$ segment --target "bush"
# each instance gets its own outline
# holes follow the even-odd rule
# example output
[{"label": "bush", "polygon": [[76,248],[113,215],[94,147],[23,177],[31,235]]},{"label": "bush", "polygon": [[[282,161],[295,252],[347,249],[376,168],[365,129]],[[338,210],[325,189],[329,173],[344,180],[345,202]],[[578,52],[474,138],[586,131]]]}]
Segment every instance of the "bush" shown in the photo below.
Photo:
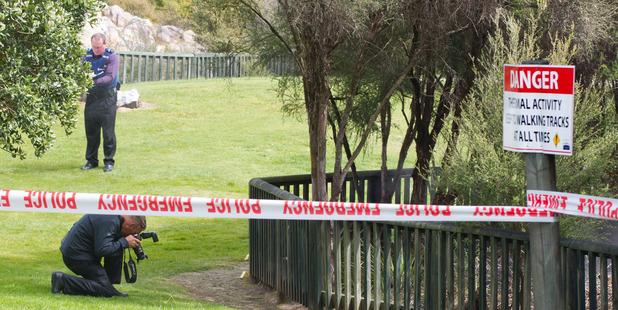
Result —
[{"label": "bush", "polygon": [[33,147],[36,156],[40,157],[51,147],[55,140],[53,130],[55,122],[59,121],[67,134],[71,133],[76,121],[75,116],[78,111],[77,98],[92,83],[85,73],[89,70],[88,65],[79,63],[83,54],[79,34],[85,23],[87,14],[92,14],[97,6],[98,0],[65,0],[61,1],[41,0],[36,3],[10,0],[0,0],[0,78],[0,147],[15,157],[26,158],[25,148],[27,139]]},{"label": "bush", "polygon": [[[467,99],[465,109],[458,123],[461,129],[456,148],[444,166],[440,186],[441,190],[461,203],[480,205],[526,205],[526,186],[524,157],[522,153],[509,152],[502,149],[503,64],[519,64],[526,60],[538,59],[540,54],[535,35],[538,30],[536,20],[530,19],[527,28],[508,13],[503,12],[495,18],[496,34],[489,38],[488,48],[480,59],[476,72],[475,88],[472,95]],[[576,83],[575,102],[573,156],[557,156],[556,163],[558,191],[610,197],[609,175],[618,160],[613,156],[618,138],[618,126],[614,121],[616,113],[610,100],[610,94],[604,84],[594,84],[584,88]],[[563,217],[561,235],[568,238],[589,239],[594,236],[590,232],[600,227],[602,221],[577,217]],[[570,38],[552,41],[554,48],[546,58],[553,64],[569,64],[574,50]]]}]

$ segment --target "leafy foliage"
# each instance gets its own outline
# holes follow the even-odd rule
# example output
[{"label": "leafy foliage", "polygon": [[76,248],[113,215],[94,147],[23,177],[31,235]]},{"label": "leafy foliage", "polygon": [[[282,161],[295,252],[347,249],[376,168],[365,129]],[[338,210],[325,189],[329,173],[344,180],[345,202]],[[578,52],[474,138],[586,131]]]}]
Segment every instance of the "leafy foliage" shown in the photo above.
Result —
[{"label": "leafy foliage", "polygon": [[0,78],[0,147],[15,157],[26,158],[25,148],[27,139],[31,143],[36,156],[40,157],[53,145],[55,137],[53,131],[54,124],[57,119],[67,134],[71,133],[76,121],[75,116],[79,110],[76,99],[91,82],[85,75],[87,67],[79,62],[83,52],[78,35],[86,21],[87,14],[93,13],[98,4],[98,0],[72,0],[54,1],[50,0],[30,1],[0,0]]},{"label": "leafy foliage", "polygon": [[[441,179],[441,188],[457,198],[459,202],[483,205],[525,205],[525,190],[526,186],[523,157],[521,153],[502,151],[502,128],[503,64],[520,64],[526,60],[537,59],[541,53],[536,36],[539,32],[535,18],[531,17],[524,21],[518,20],[511,14],[503,11],[495,17],[496,33],[489,38],[488,48],[480,59],[474,93],[469,98],[459,123],[461,130],[457,148],[449,159],[449,164],[443,167],[446,177]],[[603,84],[594,84],[584,88],[576,82],[575,103],[573,156],[558,156],[556,163],[558,191],[605,196],[611,196],[607,182],[607,174],[616,164],[616,159],[611,157],[618,140],[618,128],[614,121],[615,113],[608,90]],[[568,64],[576,53],[576,48],[568,37],[560,40],[553,40],[547,59],[554,65]],[[589,231],[598,223],[576,218],[564,218],[561,235],[568,238],[582,238],[591,237],[582,232]]]},{"label": "leafy foliage", "polygon": [[[294,58],[302,77],[302,85],[293,79],[284,79],[281,89],[287,111],[301,111],[301,107],[292,104],[303,104],[307,112],[311,126],[327,118],[335,145],[335,159],[331,200],[336,199],[345,173],[353,169],[354,161],[362,151],[370,137],[377,137],[384,148],[382,168],[387,169],[389,137],[393,128],[391,99],[395,96],[402,102],[402,111],[407,122],[404,126],[405,136],[399,150],[398,169],[402,169],[408,153],[414,143],[417,158],[415,165],[419,172],[413,176],[415,185],[411,201],[424,201],[423,177],[429,168],[438,135],[444,128],[444,119],[451,111],[451,106],[458,106],[470,89],[472,77],[469,68],[474,55],[478,54],[483,44],[489,17],[498,5],[490,1],[422,1],[418,2],[394,1],[272,1],[270,6],[263,7],[255,0],[229,0],[243,3],[254,12],[258,20],[250,30],[252,42],[265,57],[286,54]],[[388,202],[395,191],[394,187],[386,183],[381,199]],[[318,135],[327,135],[324,124],[310,131],[310,136],[318,141]],[[315,142],[310,150],[317,150],[320,145]],[[321,164],[317,157],[311,163]],[[301,92],[292,86],[302,86]]]},{"label": "leafy foliage", "polygon": [[[458,203],[469,203],[493,205],[525,205],[525,179],[522,153],[506,152],[502,149],[502,127],[503,65],[520,63],[525,60],[538,58],[539,50],[535,48],[533,34],[529,32],[522,33],[522,26],[507,12],[503,11],[495,17],[496,33],[489,38],[488,48],[480,59],[473,93],[466,101],[461,117],[457,122],[461,128],[457,143],[458,146],[449,158],[448,164],[443,166],[443,175],[448,177],[441,178],[441,186],[459,199]],[[502,21],[505,26],[503,31],[499,26]],[[535,25],[530,25],[531,32],[535,31]]]}]

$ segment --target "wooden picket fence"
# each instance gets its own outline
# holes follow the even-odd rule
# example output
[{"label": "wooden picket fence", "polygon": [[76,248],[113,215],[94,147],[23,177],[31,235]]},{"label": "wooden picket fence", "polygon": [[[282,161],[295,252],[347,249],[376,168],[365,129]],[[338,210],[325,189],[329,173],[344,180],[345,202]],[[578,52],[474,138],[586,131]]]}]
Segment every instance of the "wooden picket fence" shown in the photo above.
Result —
[{"label": "wooden picket fence", "polygon": [[[506,230],[470,228],[452,223],[277,220],[250,220],[250,273],[255,280],[267,284],[286,296],[312,309],[533,309],[534,303],[529,236],[525,233]],[[560,244],[561,260],[556,262],[562,269],[566,291],[565,302],[568,309],[618,309],[616,289],[618,288],[618,245],[562,239]],[[249,185],[249,197],[254,199],[310,200],[311,186],[310,175],[253,178]],[[360,192],[356,192],[350,176],[346,181],[343,198],[348,201],[374,202],[371,197],[380,192],[380,171],[359,172]],[[408,203],[412,169],[405,171],[393,203]]]},{"label": "wooden picket fence", "polygon": [[294,64],[285,58],[270,59],[267,63],[261,62],[258,56],[244,53],[207,53],[189,54],[138,52],[117,51],[120,60],[119,77],[122,84],[167,80],[173,80],[199,78],[235,77],[256,76],[280,76],[294,70]]}]

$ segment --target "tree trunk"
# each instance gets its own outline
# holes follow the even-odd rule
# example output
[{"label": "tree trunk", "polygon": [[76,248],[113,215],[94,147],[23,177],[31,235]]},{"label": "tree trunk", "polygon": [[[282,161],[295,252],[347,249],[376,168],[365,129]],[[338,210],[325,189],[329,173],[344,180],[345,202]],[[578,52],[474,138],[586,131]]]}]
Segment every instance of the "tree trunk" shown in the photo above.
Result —
[{"label": "tree trunk", "polygon": [[616,118],[618,121],[618,80],[614,80],[612,83],[613,93],[613,99],[615,107],[616,114]]},{"label": "tree trunk", "polygon": [[[343,147],[346,154],[347,159],[351,161],[352,185],[355,190],[357,195],[356,200],[358,202],[364,202],[364,194],[363,190],[359,187],[359,180],[355,163],[354,162],[352,153],[347,136],[344,132],[343,139]],[[333,116],[328,119],[334,137],[338,137],[338,129],[337,124],[342,124],[340,113],[334,99],[331,96],[330,100],[331,104],[331,112]],[[337,197],[341,195],[342,186],[333,186],[331,193],[330,201],[337,201]],[[333,175],[333,184],[337,184],[337,178]],[[342,178],[344,179],[347,177],[343,174]],[[334,170],[335,173],[338,170]],[[341,173],[343,171],[340,169]]]},{"label": "tree trunk", "polygon": [[326,178],[326,147],[328,104],[330,94],[326,58],[321,52],[319,47],[308,45],[309,49],[307,49],[302,61],[306,63],[303,79],[305,100],[308,119],[308,126],[310,142],[311,169],[312,185],[312,200],[317,201],[327,201],[328,197]]},{"label": "tree trunk", "polygon": [[[411,203],[416,204],[427,204],[427,197],[426,193],[427,181],[427,172],[429,169],[429,165],[432,151],[428,148],[424,147],[417,147],[417,161],[416,168],[412,175],[412,190]],[[417,141],[418,144],[418,138]]]},{"label": "tree trunk", "polygon": [[[391,114],[391,108],[389,103],[386,108],[382,110],[381,117],[381,135],[382,139],[381,160],[382,161],[381,168],[381,197],[380,202],[386,202],[390,202],[390,199],[385,201],[385,197],[387,196],[389,192],[394,192],[394,185],[391,185],[390,178],[387,172],[388,168],[387,163],[388,147],[388,143],[390,135],[390,131],[392,119]],[[390,193],[389,198],[393,196]],[[391,187],[393,188],[391,191]]]}]

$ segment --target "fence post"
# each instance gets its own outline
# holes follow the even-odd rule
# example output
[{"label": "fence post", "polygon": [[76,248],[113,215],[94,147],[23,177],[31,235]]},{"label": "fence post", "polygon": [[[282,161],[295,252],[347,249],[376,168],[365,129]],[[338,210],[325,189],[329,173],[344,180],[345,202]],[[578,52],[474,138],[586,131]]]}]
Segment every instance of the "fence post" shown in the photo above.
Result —
[{"label": "fence post", "polygon": [[[565,292],[563,278],[560,267],[561,263],[560,250],[559,222],[551,223],[529,223],[530,236],[531,268],[533,280],[534,305],[535,309],[565,309]],[[525,153],[527,189],[556,191],[555,166],[555,159],[554,155],[531,153]]]},{"label": "fence post", "polygon": [[308,309],[314,310],[326,308],[325,301],[321,298],[324,287],[322,282],[325,275],[324,264],[323,260],[327,259],[328,251],[327,253],[322,241],[328,221],[310,221],[307,225],[307,247],[308,251],[307,256],[307,287]]}]

